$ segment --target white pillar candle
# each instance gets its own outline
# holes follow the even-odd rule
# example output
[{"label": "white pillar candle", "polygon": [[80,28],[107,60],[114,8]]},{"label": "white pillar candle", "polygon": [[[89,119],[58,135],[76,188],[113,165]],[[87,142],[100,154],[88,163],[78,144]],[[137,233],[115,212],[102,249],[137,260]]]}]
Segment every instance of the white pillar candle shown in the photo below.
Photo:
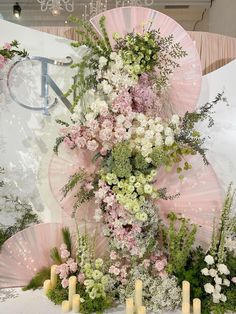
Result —
[{"label": "white pillar candle", "polygon": [[190,314],[190,303],[182,303],[182,314]]},{"label": "white pillar candle", "polygon": [[139,307],[142,306],[142,281],[140,280],[136,280],[135,283],[135,309],[137,313]]},{"label": "white pillar candle", "polygon": [[201,300],[197,298],[193,299],[193,314],[201,314]]},{"label": "white pillar candle", "polygon": [[66,300],[62,302],[62,312],[64,313],[68,313],[70,310],[70,306],[69,301]]},{"label": "white pillar candle", "polygon": [[80,307],[80,295],[78,294],[74,294],[72,304],[72,309],[74,313],[79,313]]},{"label": "white pillar candle", "polygon": [[146,308],[144,306],[140,306],[138,309],[138,314],[146,314]]},{"label": "white pillar candle", "polygon": [[57,278],[56,269],[57,265],[52,265],[51,268],[51,273],[50,277],[51,281],[51,288],[54,289],[55,289],[55,288],[57,284]]},{"label": "white pillar candle", "polygon": [[73,298],[73,297],[76,293],[76,286],[77,280],[76,276],[71,276],[69,279],[69,300],[70,308],[72,308]]},{"label": "white pillar candle", "polygon": [[190,283],[187,281],[183,281],[182,284],[182,303],[189,303],[190,305]]},{"label": "white pillar candle", "polygon": [[52,289],[51,286],[51,281],[49,280],[45,280],[43,286],[43,291],[45,295],[49,292],[48,291]]},{"label": "white pillar candle", "polygon": [[133,298],[129,298],[127,299],[126,300],[126,314],[133,314],[134,312],[134,303]]}]

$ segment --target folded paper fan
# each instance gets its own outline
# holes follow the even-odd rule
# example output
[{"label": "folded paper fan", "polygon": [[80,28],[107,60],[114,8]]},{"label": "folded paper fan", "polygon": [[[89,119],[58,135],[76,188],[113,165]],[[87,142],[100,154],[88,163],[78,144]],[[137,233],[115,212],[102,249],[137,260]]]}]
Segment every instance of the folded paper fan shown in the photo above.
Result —
[{"label": "folded paper fan", "polygon": [[211,239],[213,222],[218,223],[223,202],[222,199],[222,190],[213,169],[210,165],[207,166],[203,164],[200,156],[193,156],[185,159],[192,165],[192,169],[185,172],[184,174],[184,178],[181,182],[175,169],[169,173],[163,170],[159,171],[156,184],[157,188],[166,187],[168,191],[168,195],[174,195],[180,192],[180,196],[172,200],[158,200],[158,204],[160,207],[160,214],[162,219],[167,223],[167,215],[172,211],[175,213],[180,214],[184,217],[190,219],[191,223],[199,225],[197,237],[199,243],[206,247],[210,243]]},{"label": "folded paper fan", "polygon": [[19,232],[6,241],[2,247],[0,254],[0,288],[15,287],[26,285],[39,270],[43,267],[52,265],[52,261],[50,257],[50,250],[55,246],[59,247],[62,243],[61,230],[61,224],[55,223],[43,223],[41,224],[35,225],[25,229],[23,231]]},{"label": "folded paper fan", "polygon": [[[75,202],[75,196],[78,191],[79,185],[75,187],[72,191],[68,193],[66,197],[63,196],[62,188],[68,183],[70,177],[77,172],[83,167],[88,173],[94,173],[96,166],[92,162],[92,155],[88,151],[78,150],[71,150],[63,146],[58,155],[54,154],[53,155],[50,162],[48,172],[48,176],[51,190],[54,196],[57,200],[67,216],[71,216],[73,210],[73,206]],[[95,206],[94,202],[90,201],[79,208],[76,216],[78,222],[83,220],[90,221],[93,219]]]},{"label": "folded paper fan", "polygon": [[167,36],[173,34],[175,42],[179,42],[183,49],[187,52],[187,56],[177,61],[181,67],[176,68],[170,80],[170,85],[168,93],[168,97],[174,112],[182,115],[187,111],[193,111],[196,107],[197,101],[199,97],[201,85],[201,65],[199,56],[194,43],[186,31],[175,21],[163,13],[148,8],[140,7],[121,7],[106,11],[92,18],[90,21],[96,30],[101,34],[99,23],[99,19],[104,15],[106,18],[106,25],[109,38],[113,42],[112,36],[114,32],[124,35],[132,31],[141,32],[143,31],[143,25],[146,24],[145,30],[151,25],[150,29],[160,30],[162,36]]}]

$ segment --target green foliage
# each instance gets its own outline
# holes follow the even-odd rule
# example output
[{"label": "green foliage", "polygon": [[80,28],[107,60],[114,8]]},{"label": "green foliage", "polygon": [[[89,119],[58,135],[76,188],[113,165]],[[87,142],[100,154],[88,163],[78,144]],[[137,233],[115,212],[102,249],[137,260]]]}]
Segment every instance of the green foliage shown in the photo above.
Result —
[{"label": "green foliage", "polygon": [[145,159],[141,153],[140,152],[136,152],[134,156],[133,161],[134,168],[135,168],[145,174],[147,171],[149,167],[149,165],[145,160]]},{"label": "green foliage", "polygon": [[83,187],[81,187],[75,196],[76,200],[73,207],[72,217],[75,217],[76,212],[79,207],[84,203],[88,202],[94,195],[94,194],[93,190],[89,191],[88,191]]},{"label": "green foliage", "polygon": [[168,267],[167,265],[168,272],[175,275],[183,271],[188,259],[191,249],[192,245],[194,244],[196,232],[197,232],[197,227],[194,225],[190,225],[188,220],[184,218],[178,218],[173,212],[168,215],[169,224],[169,228],[166,232],[166,242],[168,254],[169,255],[168,260]]},{"label": "green foliage", "polygon": [[236,216],[231,214],[232,210],[232,207],[235,194],[235,190],[232,189],[232,183],[231,183],[228,188],[226,196],[223,205],[222,212],[221,210],[220,227],[217,231],[216,226],[214,226],[212,237],[212,241],[210,250],[210,254],[217,257],[218,261],[218,262],[223,263],[226,257],[225,252],[225,243],[226,237],[230,237],[234,232],[235,234],[236,222]]},{"label": "green foliage", "polygon": [[47,297],[56,305],[60,305],[64,300],[68,300],[68,289],[63,289],[60,282],[57,282],[57,286],[53,290],[49,290],[48,294],[47,292]]},{"label": "green foliage", "polygon": [[119,178],[127,178],[131,176],[132,166],[130,162],[130,159],[132,151],[127,142],[121,142],[123,143],[119,143],[113,148],[112,153],[113,162],[112,165],[112,172]]},{"label": "green foliage", "polygon": [[59,265],[62,264],[62,260],[57,247],[55,247],[51,249],[50,256],[54,263]]},{"label": "green foliage", "polygon": [[71,253],[69,254],[72,254],[72,240],[70,232],[68,227],[64,227],[63,229],[62,227],[62,232],[63,240],[64,244],[67,246],[67,250]]},{"label": "green foliage", "polygon": [[44,281],[48,279],[50,279],[50,267],[44,267],[32,278],[28,285],[23,288],[23,291],[30,290],[35,290],[43,286]]},{"label": "green foliage", "polygon": [[225,94],[222,92],[217,95],[215,99],[211,102],[209,102],[202,106],[199,110],[192,112],[186,112],[181,122],[181,130],[178,136],[176,136],[176,140],[180,143],[187,144],[188,147],[192,148],[194,152],[198,152],[202,157],[205,164],[208,164],[208,161],[206,157],[206,149],[201,147],[205,143],[205,138],[201,138],[199,133],[194,128],[197,123],[201,121],[209,120],[208,127],[212,127],[214,123],[212,116],[213,111],[212,110],[214,106],[218,103],[222,101],[227,102],[223,95]]},{"label": "green foliage", "polygon": [[57,138],[56,137],[56,142],[53,148],[54,153],[58,154],[59,147],[62,142],[63,144],[63,142],[65,138],[65,136],[61,136]]},{"label": "green foliage", "polygon": [[78,171],[70,177],[68,183],[64,186],[62,190],[63,192],[64,197],[66,197],[69,192],[75,188],[78,183],[84,180],[87,174],[85,170],[83,169],[81,169]]},{"label": "green foliage", "polygon": [[28,55],[27,51],[25,49],[21,50],[19,49],[19,45],[18,41],[14,40],[9,44],[11,45],[11,49],[6,49],[4,48],[0,49],[0,55],[7,59],[11,59],[16,55],[20,56],[21,57],[27,57]]}]

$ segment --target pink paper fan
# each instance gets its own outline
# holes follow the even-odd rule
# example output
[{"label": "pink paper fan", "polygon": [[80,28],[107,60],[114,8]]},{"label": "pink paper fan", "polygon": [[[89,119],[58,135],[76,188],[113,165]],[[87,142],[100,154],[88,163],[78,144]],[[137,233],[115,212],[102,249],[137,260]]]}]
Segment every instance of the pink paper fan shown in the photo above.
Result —
[{"label": "pink paper fan", "polygon": [[202,75],[200,58],[196,49],[194,43],[186,31],[175,21],[163,13],[148,8],[138,7],[121,7],[106,11],[92,18],[90,21],[96,30],[101,34],[100,30],[99,21],[101,16],[106,16],[106,23],[109,39],[113,42],[112,36],[114,32],[118,32],[120,35],[124,35],[134,30],[137,32],[142,32],[143,27],[143,23],[151,24],[149,23],[152,22],[151,29],[160,29],[161,35],[166,36],[173,34],[175,42],[179,42],[183,48],[188,54],[187,57],[178,60],[180,67],[176,69],[170,79],[169,98],[171,104],[174,112],[182,115],[187,111],[193,111],[196,107],[200,92]]},{"label": "pink paper fan", "polygon": [[181,182],[175,168],[172,172],[168,173],[163,170],[159,171],[156,184],[157,187],[166,187],[170,196],[180,192],[180,196],[176,199],[167,201],[161,200],[157,202],[160,207],[160,214],[163,220],[166,222],[168,213],[172,211],[176,213],[180,213],[184,217],[189,218],[191,222],[200,226],[197,237],[199,243],[205,246],[209,244],[211,240],[213,222],[216,218],[216,223],[219,221],[220,213],[222,206],[222,191],[213,168],[210,165],[204,166],[200,156],[193,156],[185,159],[192,165],[192,169],[184,173],[185,177]]},{"label": "pink paper fan", "polygon": [[52,261],[50,257],[50,250],[55,246],[59,247],[62,243],[61,230],[61,224],[57,223],[44,223],[42,224],[34,225],[16,234],[6,241],[2,247],[0,254],[0,288],[17,287],[26,285],[39,270],[43,267],[52,265]]},{"label": "pink paper fan", "polygon": [[[49,165],[48,173],[51,190],[54,196],[59,203],[62,208],[69,217],[72,213],[75,200],[75,196],[78,191],[79,185],[69,192],[66,197],[63,197],[62,188],[68,183],[70,176],[78,172],[80,168],[84,168],[88,173],[94,173],[96,166],[92,162],[92,155],[88,151],[80,150],[71,150],[65,147],[58,155],[53,155]],[[80,207],[77,213],[76,217],[78,221],[86,220],[87,221],[92,221],[94,214],[95,205],[94,201],[90,201]]]}]

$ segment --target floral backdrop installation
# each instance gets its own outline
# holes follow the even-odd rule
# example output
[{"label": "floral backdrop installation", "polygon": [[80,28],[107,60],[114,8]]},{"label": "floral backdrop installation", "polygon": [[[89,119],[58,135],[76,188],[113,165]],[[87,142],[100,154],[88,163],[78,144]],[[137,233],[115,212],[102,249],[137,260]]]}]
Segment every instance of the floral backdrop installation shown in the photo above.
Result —
[{"label": "floral backdrop installation", "polygon": [[[126,301],[126,313],[159,313],[180,308],[182,298],[182,312],[189,314],[190,296],[195,299],[193,309],[197,314],[196,305],[201,300],[203,313],[223,313],[236,311],[236,261],[235,256],[236,218],[232,213],[234,190],[230,183],[224,203],[213,212],[211,207],[205,209],[204,215],[211,218],[212,225],[207,229],[212,232],[211,239],[205,239],[205,246],[201,246],[198,237],[202,226],[195,223],[200,212],[193,212],[190,220],[180,211],[173,211],[176,200],[181,197],[181,193],[170,193],[171,180],[164,187],[157,184],[160,173],[172,174],[178,179],[180,187],[195,165],[190,161],[201,156],[203,171],[209,167],[203,135],[197,130],[197,124],[206,120],[210,128],[215,123],[211,115],[217,103],[226,102],[223,93],[219,93],[212,102],[203,105],[196,112],[193,105],[182,113],[171,97],[174,79],[189,53],[172,34],[164,36],[162,30],[155,27],[155,19],[143,20],[138,32],[135,28],[130,32],[108,34],[105,13],[99,19],[100,37],[90,23],[75,18],[71,20],[78,25],[81,41],[72,43],[74,47],[87,46],[82,61],[72,66],[79,69],[76,82],[66,94],[77,93],[69,121],[57,120],[61,127],[53,151],[60,159],[61,148],[75,154],[81,163],[70,176],[66,184],[61,186],[61,193],[64,198],[70,197],[69,211],[77,228],[62,227],[63,244],[51,249],[52,267],[44,267],[34,276],[25,289],[36,289],[43,286],[46,296],[56,304],[62,304],[62,310],[86,313],[99,313]],[[163,221],[160,216],[164,200],[170,205]],[[103,244],[103,250],[98,250],[98,237]],[[87,215],[92,219],[86,222],[80,220]],[[212,192],[212,201],[221,199]],[[82,206],[92,201],[94,206]],[[92,237],[91,226],[96,231]],[[188,91],[197,86],[193,84]],[[110,16],[117,12],[112,10]]]}]

